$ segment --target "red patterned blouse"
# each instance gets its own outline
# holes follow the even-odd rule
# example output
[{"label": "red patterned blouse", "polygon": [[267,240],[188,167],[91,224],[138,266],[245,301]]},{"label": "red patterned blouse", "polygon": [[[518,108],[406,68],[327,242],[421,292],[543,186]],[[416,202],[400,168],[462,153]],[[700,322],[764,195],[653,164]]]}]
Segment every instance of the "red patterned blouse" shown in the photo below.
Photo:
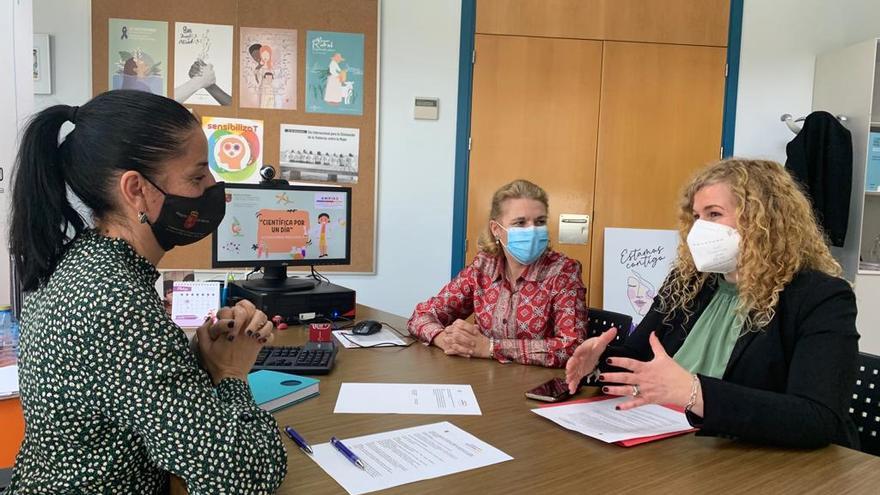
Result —
[{"label": "red patterned blouse", "polygon": [[587,324],[585,299],[586,291],[581,279],[581,266],[579,262],[549,249],[534,263],[528,266],[512,287],[505,275],[505,257],[481,253],[434,297],[418,305],[408,323],[410,333],[428,345],[438,333],[457,319],[465,319],[474,313],[476,325],[485,336],[494,339],[493,357],[502,362],[514,362],[552,367],[562,367],[585,337]]}]

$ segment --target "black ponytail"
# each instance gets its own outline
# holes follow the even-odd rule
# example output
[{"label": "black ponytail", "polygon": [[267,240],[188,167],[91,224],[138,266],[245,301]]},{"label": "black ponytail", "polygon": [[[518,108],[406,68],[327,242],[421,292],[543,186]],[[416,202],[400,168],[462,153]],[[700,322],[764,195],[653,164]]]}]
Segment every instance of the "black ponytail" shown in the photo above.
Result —
[{"label": "black ponytail", "polygon": [[[101,94],[80,108],[63,105],[56,105],[40,112],[29,123],[22,137],[13,178],[10,229],[10,250],[25,291],[32,291],[46,284],[70,241],[86,228],[86,222],[67,199],[67,187],[76,194],[96,219],[104,219],[116,209],[112,180],[124,171],[135,170],[147,176],[154,176],[160,164],[183,153],[187,134],[198,128],[198,121],[186,108],[170,99],[140,91],[118,90]],[[75,127],[59,146],[59,133],[63,124],[71,120]]]}]

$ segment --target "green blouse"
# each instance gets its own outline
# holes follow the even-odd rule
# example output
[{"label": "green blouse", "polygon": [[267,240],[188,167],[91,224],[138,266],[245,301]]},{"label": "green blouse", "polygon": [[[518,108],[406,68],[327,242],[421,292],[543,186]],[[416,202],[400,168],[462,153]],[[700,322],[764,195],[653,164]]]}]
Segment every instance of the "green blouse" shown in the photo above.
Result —
[{"label": "green blouse", "polygon": [[719,286],[714,296],[689,333],[681,347],[674,356],[675,361],[691,372],[714,378],[722,378],[736,342],[740,336],[741,322],[736,315],[736,308],[739,301],[737,287],[719,277]]},{"label": "green blouse", "polygon": [[279,486],[286,472],[286,455],[274,417],[256,406],[245,381],[229,378],[214,386],[207,372],[200,365],[183,332],[168,318],[154,285],[159,275],[154,266],[121,240],[104,237],[89,230],[74,240],[46,286],[27,296],[21,319],[20,390],[26,425],[25,437],[17,458],[8,494],[63,493],[159,493],[167,490],[169,472],[186,481],[190,494],[271,493]]}]

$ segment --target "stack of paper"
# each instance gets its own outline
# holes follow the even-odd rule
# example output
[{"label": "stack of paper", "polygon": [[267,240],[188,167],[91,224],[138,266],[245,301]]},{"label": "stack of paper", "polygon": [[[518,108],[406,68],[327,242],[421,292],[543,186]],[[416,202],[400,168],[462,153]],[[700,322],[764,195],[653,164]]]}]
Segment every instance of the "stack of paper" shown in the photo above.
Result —
[{"label": "stack of paper", "polygon": [[624,411],[617,411],[615,407],[629,400],[629,397],[610,397],[604,396],[584,400],[546,406],[531,411],[570,430],[610,443],[616,443],[623,446],[630,446],[658,439],[690,432],[695,430],[688,422],[683,411],[660,405],[647,405]]},{"label": "stack of paper", "polygon": [[359,469],[329,443],[313,445],[314,453],[312,459],[347,491],[352,495],[365,493],[478,468],[510,460],[510,456],[448,422],[442,422],[427,425],[342,440],[346,446],[355,453],[366,466],[364,470]]}]

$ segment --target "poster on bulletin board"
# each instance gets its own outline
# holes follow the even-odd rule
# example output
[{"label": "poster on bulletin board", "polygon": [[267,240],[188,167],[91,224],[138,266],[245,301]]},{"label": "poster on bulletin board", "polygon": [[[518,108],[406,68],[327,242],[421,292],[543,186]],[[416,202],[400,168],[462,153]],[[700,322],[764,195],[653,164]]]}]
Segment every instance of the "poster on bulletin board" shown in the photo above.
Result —
[{"label": "poster on bulletin board", "polygon": [[306,112],[311,113],[362,115],[363,110],[364,58],[364,34],[315,31],[309,31],[306,49],[307,56],[306,69]]},{"label": "poster on bulletin board", "polygon": [[233,26],[182,22],[176,22],[174,41],[174,99],[183,104],[214,105],[230,106],[232,104]]},{"label": "poster on bulletin board", "polygon": [[240,34],[239,64],[240,68],[241,108],[277,109],[296,110],[297,52],[297,30],[241,27]]},{"label": "poster on bulletin board", "polygon": [[109,22],[108,41],[109,54],[108,63],[109,89],[128,89],[144,91],[166,97],[166,77],[168,66],[167,46],[168,40],[168,22],[111,18]]},{"label": "poster on bulletin board", "polygon": [[638,324],[647,313],[675,258],[678,244],[678,232],[673,230],[659,230],[616,228],[605,228],[603,298],[605,310],[631,315],[633,319],[633,324]]},{"label": "poster on bulletin board", "polygon": [[[259,183],[259,167],[269,165],[276,169],[276,177],[291,181],[351,185],[351,246],[351,264],[325,267],[328,272],[375,273],[378,170],[379,53],[381,0],[212,0],[208,2],[91,0],[91,76],[93,96],[113,88],[114,75],[118,87],[124,82],[180,100],[208,127],[203,129],[211,147],[208,158],[214,177],[229,182]],[[206,240],[169,251],[162,259],[160,269],[212,270],[212,239]],[[217,27],[232,26],[231,56],[228,51],[229,37]],[[232,87],[226,87],[226,68],[232,70]],[[133,77],[121,78],[126,61]],[[122,61],[120,51],[130,55]],[[195,78],[193,85],[180,87]]]},{"label": "poster on bulletin board", "polygon": [[208,161],[209,167],[216,180],[232,183],[260,183],[260,178],[259,170],[262,166],[263,146],[263,122],[256,120],[209,117],[202,117],[202,126],[208,142]]},{"label": "poster on bulletin board", "polygon": [[359,130],[355,128],[346,128],[281,124],[281,144],[279,165],[282,179],[296,181],[305,180],[312,181],[335,182],[351,184],[358,183]]}]

